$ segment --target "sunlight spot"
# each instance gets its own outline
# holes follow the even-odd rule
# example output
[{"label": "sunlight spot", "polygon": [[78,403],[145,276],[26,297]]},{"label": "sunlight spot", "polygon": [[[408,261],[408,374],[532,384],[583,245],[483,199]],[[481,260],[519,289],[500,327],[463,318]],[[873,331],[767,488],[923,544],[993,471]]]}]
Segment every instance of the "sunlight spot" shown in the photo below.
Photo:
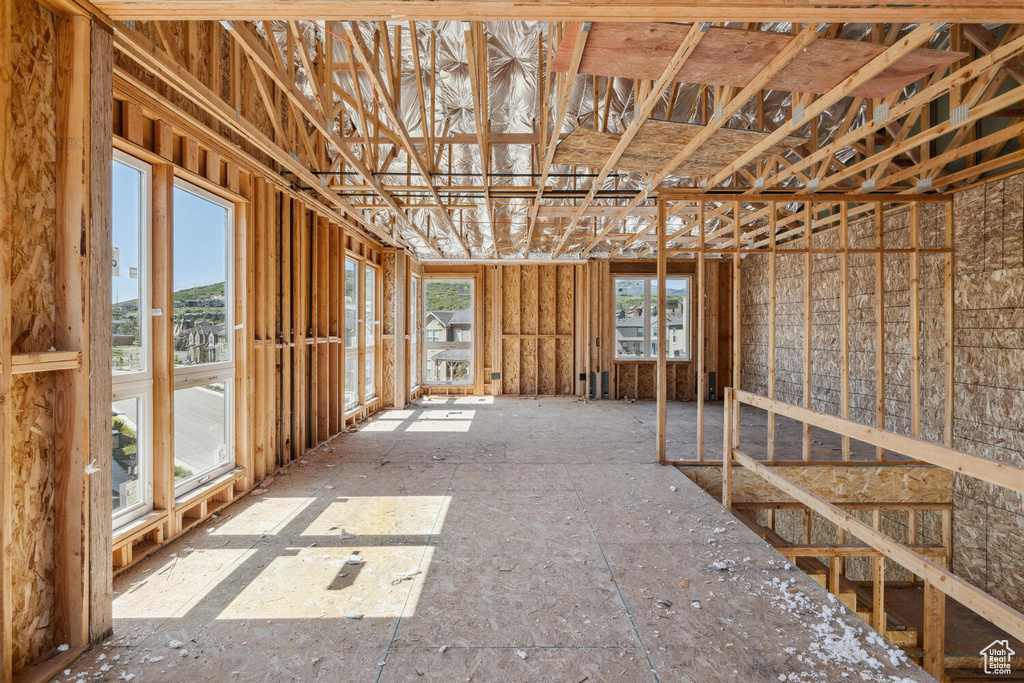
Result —
[{"label": "sunlight spot", "polygon": [[489,405],[494,403],[494,396],[463,396],[465,397],[460,397],[454,400],[454,404],[478,404]]},{"label": "sunlight spot", "polygon": [[423,414],[417,418],[418,421],[431,420],[431,419],[438,420],[442,419],[447,420],[470,420],[474,419],[476,410],[434,410]]},{"label": "sunlight spot", "polygon": [[403,420],[414,416],[415,411],[403,409],[399,410],[389,410],[378,413],[375,417],[375,419],[384,420]]},{"label": "sunlight spot", "polygon": [[339,495],[340,500],[333,502],[302,532],[301,536],[339,536],[342,530],[353,536],[406,535],[429,535],[436,522],[443,522],[450,500],[449,496],[372,496],[346,497]]},{"label": "sunlight spot", "polygon": [[471,421],[426,420],[421,419],[408,426],[406,432],[469,432]]},{"label": "sunlight spot", "polygon": [[179,541],[175,546],[177,552],[164,555],[165,562],[158,566],[150,565],[151,571],[134,575],[142,577],[116,595],[113,604],[113,619],[143,619],[168,618],[188,611],[221,585],[223,578],[229,577],[236,564],[247,559],[256,553],[256,549],[198,549],[186,551],[187,541]]},{"label": "sunlight spot", "polygon": [[276,534],[314,501],[310,498],[274,497],[268,493],[248,507],[232,515],[224,522],[216,525],[207,532],[211,535],[251,535]]},{"label": "sunlight spot", "polygon": [[[339,547],[286,548],[270,562],[256,578],[249,582],[218,616],[218,620],[241,619],[343,619],[345,613],[361,613],[364,619],[393,618],[414,613],[421,589],[432,558],[433,548],[421,546],[353,546]],[[421,573],[392,586],[395,577],[419,569]],[[346,557],[355,554],[363,559],[362,564],[346,564]]]},{"label": "sunlight spot", "polygon": [[361,432],[394,432],[401,426],[402,422],[401,420],[388,420],[386,421],[377,421],[368,423],[358,429]]}]

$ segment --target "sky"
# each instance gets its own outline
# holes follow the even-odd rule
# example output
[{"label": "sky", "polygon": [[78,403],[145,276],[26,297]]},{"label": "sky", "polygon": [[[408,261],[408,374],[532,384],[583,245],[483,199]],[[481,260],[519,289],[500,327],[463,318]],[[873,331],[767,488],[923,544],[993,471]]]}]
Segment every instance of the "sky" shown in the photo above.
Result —
[{"label": "sky", "polygon": [[[226,237],[228,210],[179,187],[174,188],[174,290],[225,281],[226,264]],[[113,167],[112,190],[113,245],[119,252],[120,267],[119,276],[112,278],[112,303],[136,299],[138,295],[138,280],[130,278],[130,268],[140,268],[138,229],[140,219],[143,173],[115,160]]]}]

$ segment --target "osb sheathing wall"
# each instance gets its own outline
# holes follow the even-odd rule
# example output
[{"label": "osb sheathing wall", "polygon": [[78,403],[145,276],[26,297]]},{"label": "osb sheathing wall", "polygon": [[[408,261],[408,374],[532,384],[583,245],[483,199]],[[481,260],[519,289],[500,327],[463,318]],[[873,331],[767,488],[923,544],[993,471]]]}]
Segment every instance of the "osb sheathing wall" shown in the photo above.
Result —
[{"label": "osb sheathing wall", "polygon": [[[954,359],[955,369],[954,447],[969,453],[1019,467],[1024,466],[1024,284],[1024,175],[1016,175],[960,192],[954,199],[955,291]],[[963,476],[956,476],[954,487],[954,569],[958,574],[1018,609],[1024,608],[1024,577],[1019,552],[1024,543],[1024,501],[1019,494]]]},{"label": "osb sheathing wall", "polygon": [[[91,637],[102,637],[109,628],[108,610],[89,611],[90,579],[102,584],[110,577],[109,562],[90,562],[90,495],[102,490],[109,511],[109,479],[100,471],[92,481],[86,471],[90,450],[110,457],[109,412],[91,420],[90,404],[99,394],[109,407],[109,383],[90,381],[90,324],[110,319],[94,315],[86,306],[90,294],[109,302],[109,289],[94,278],[99,272],[109,285],[109,250],[110,140],[109,116],[95,118],[110,108],[110,37],[103,25],[94,23],[77,8],[54,3],[52,9],[28,0],[0,0],[0,287],[0,681],[31,670],[67,642],[66,657],[81,651]],[[94,366],[109,377],[109,352]],[[109,339],[109,322],[101,339]]]},{"label": "osb sheathing wall", "polygon": [[[55,347],[56,227],[57,90],[56,79],[57,18],[32,0],[15,0],[13,23],[13,73],[11,90],[13,166],[14,184],[10,198],[11,270],[10,311],[12,354],[47,351]],[[54,511],[56,466],[54,419],[54,373],[14,376],[10,395],[12,420],[11,429],[12,524],[11,553],[13,616],[13,670],[20,671],[60,643],[54,643],[56,562]]]},{"label": "osb sheathing wall", "polygon": [[[578,267],[573,265],[508,265],[488,267],[483,300],[487,325],[484,354],[487,359],[500,358],[500,363],[488,363],[500,367],[500,380],[491,380],[489,373],[484,381],[501,383],[500,393],[506,395],[573,395],[577,392],[575,343],[576,311],[576,283]],[[501,314],[499,319],[495,319],[496,302]]]},{"label": "osb sheathing wall", "polygon": [[[876,334],[877,326],[876,265],[880,258],[883,276],[884,378],[885,428],[903,434],[911,434],[910,255],[903,253],[869,254],[852,252],[849,256],[848,325],[849,329],[850,419],[876,425]],[[837,254],[811,254],[810,265],[811,409],[834,415],[841,415],[841,359],[839,283],[840,258]],[[803,238],[780,247],[776,258],[775,365],[775,398],[793,404],[804,405],[805,339],[808,327],[804,254],[785,254],[785,248],[803,248]],[[943,254],[922,253],[920,257],[921,385],[922,437],[942,443],[944,421],[944,360]],[[743,258],[742,307],[742,389],[768,396],[769,292],[769,254],[750,254]],[[921,248],[942,248],[945,234],[945,205],[938,203],[921,203],[919,227]],[[910,248],[910,208],[904,207],[884,213],[882,245],[889,250]],[[871,249],[876,246],[875,221],[869,218],[849,222],[851,249]],[[840,247],[838,230],[834,229],[811,236],[811,248],[833,249]]]},{"label": "osb sheathing wall", "polygon": [[[1024,221],[1024,175],[1015,175],[971,188],[953,196],[954,263],[953,356],[954,362],[953,447],[971,454],[1024,467],[1024,383]],[[953,571],[1017,608],[1024,607],[1024,574],[1019,567],[1019,549],[1024,541],[1024,500],[1000,487],[957,475],[954,480]],[[909,256],[888,253],[883,258],[885,317],[884,380],[885,429],[905,434],[910,432]],[[945,410],[944,325],[942,255],[920,255],[921,430],[923,439],[944,443]],[[850,254],[850,419],[874,425],[876,388],[875,254]],[[803,255],[777,256],[776,396],[781,400],[802,405],[804,308],[802,283]],[[832,256],[813,256],[812,407],[837,415],[839,380],[831,360],[839,347],[835,334],[838,288],[834,283]],[[743,259],[743,388],[767,396],[767,254]],[[921,248],[941,248],[945,215],[942,205],[921,204]],[[908,248],[908,211],[887,212],[884,223],[885,246]],[[851,222],[851,247],[872,247],[874,238],[870,221]],[[888,511],[882,523],[900,525]],[[922,516],[922,524],[936,524]],[[818,244],[826,235],[811,238]]]}]

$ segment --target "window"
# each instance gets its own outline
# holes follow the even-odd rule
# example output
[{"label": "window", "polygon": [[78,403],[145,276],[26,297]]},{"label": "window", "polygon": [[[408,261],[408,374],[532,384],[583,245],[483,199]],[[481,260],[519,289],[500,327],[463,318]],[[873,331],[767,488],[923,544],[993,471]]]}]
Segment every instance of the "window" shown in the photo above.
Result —
[{"label": "window", "polygon": [[425,382],[431,384],[464,385],[473,383],[472,355],[473,351],[473,279],[448,280],[430,279],[424,283],[424,326],[426,330],[426,340],[424,344],[424,360]]},{"label": "window", "polygon": [[416,389],[420,383],[418,372],[418,343],[420,334],[419,305],[419,290],[420,280],[416,277],[412,277],[411,282],[409,322],[409,334],[410,338],[409,353],[409,391]]},{"label": "window", "polygon": [[376,311],[376,269],[368,265],[365,268],[364,292],[365,308],[365,354],[364,387],[364,403],[376,396],[376,384],[375,341],[377,324]]},{"label": "window", "polygon": [[345,263],[345,371],[344,386],[345,390],[344,405],[345,410],[349,410],[359,405],[358,370],[358,322],[357,318],[358,304],[358,273],[357,264],[354,260],[346,258]]},{"label": "window", "polygon": [[153,385],[151,361],[150,254],[151,219],[151,166],[115,150],[112,174],[112,490],[113,524],[115,528],[153,510],[152,480],[152,421]]},{"label": "window", "polygon": [[175,492],[179,495],[214,478],[234,466],[232,442],[233,426],[232,383],[234,376],[233,335],[232,248],[234,207],[230,202],[182,181],[176,181],[174,189],[173,261],[174,425],[173,443]]},{"label": "window", "polygon": [[[657,333],[659,312],[657,308],[658,288],[657,277],[623,277],[615,279],[614,315],[615,321],[615,358],[620,359],[632,359],[651,360],[657,358]],[[691,276],[677,277],[666,279],[666,324],[667,340],[666,355],[669,360],[690,360],[691,315],[690,311],[691,289]]]}]

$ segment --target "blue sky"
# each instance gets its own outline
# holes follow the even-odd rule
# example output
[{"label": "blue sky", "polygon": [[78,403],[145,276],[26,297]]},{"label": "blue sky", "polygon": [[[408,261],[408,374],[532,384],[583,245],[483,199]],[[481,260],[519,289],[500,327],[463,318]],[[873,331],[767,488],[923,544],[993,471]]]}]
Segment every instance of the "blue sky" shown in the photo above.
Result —
[{"label": "blue sky", "polygon": [[[174,286],[176,290],[223,281],[226,261],[226,243],[225,236],[227,211],[221,206],[176,187],[174,191]],[[130,268],[139,268],[138,224],[140,213],[140,192],[142,185],[142,174],[136,169],[116,161],[113,166],[112,208],[113,230],[113,245],[119,249],[120,276],[112,278],[112,299],[114,303],[135,299],[138,295],[138,280],[130,279]]]}]

